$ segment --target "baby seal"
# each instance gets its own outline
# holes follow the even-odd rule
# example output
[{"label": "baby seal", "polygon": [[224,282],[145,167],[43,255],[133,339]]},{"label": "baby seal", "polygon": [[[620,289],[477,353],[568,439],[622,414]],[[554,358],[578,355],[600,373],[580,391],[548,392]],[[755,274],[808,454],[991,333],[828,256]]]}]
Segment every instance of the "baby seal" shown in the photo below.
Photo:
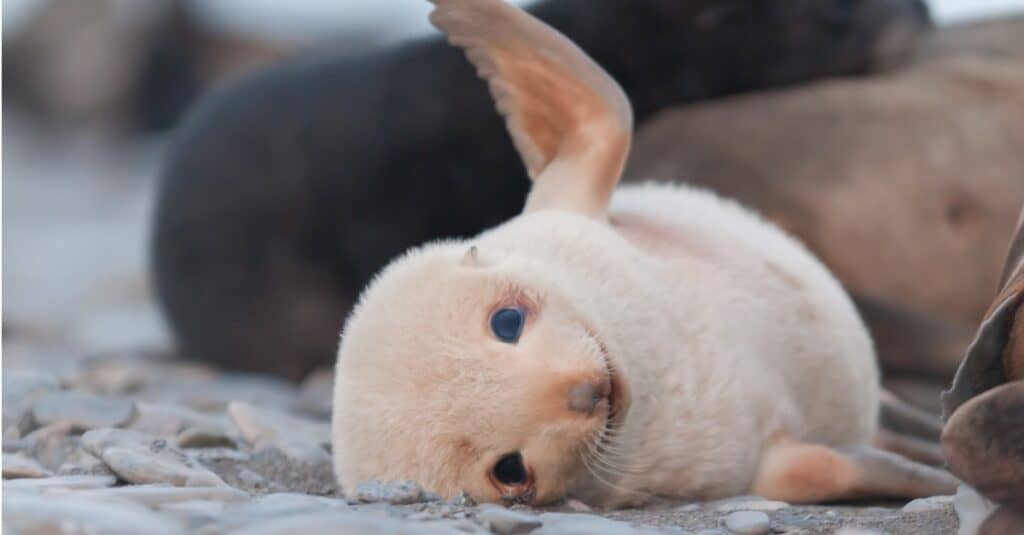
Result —
[{"label": "baby seal", "polygon": [[434,243],[410,251],[386,267],[365,290],[344,329],[338,358],[333,420],[333,448],[338,479],[348,493],[366,479],[416,479],[430,490],[449,497],[463,491],[478,501],[544,504],[570,495],[609,508],[639,502],[651,496],[706,500],[745,492],[799,503],[874,496],[913,497],[953,492],[956,480],[946,473],[873,448],[879,402],[879,380],[871,339],[840,284],[800,244],[742,207],[706,192],[681,186],[639,185],[616,189],[632,142],[632,111],[620,87],[573,43],[532,16],[499,0],[437,0],[430,20],[464,50],[488,84],[533,182],[523,214],[472,239]]}]

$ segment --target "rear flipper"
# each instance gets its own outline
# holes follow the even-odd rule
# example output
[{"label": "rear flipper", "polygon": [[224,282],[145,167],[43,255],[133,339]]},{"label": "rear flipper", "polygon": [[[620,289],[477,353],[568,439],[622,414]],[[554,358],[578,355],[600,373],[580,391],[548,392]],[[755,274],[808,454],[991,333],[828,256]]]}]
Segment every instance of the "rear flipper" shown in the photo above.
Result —
[{"label": "rear flipper", "polygon": [[789,440],[781,440],[770,447],[763,456],[753,490],[755,494],[768,498],[799,503],[813,503],[857,499],[880,498],[912,498],[953,494],[960,482],[946,471],[910,461],[904,457],[867,446],[857,446],[838,448]]}]

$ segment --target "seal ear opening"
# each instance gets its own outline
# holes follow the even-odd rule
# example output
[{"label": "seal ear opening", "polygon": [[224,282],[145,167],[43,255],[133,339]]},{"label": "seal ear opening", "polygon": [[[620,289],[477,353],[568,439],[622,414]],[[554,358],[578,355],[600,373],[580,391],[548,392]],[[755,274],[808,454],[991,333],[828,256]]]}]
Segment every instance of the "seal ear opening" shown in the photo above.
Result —
[{"label": "seal ear opening", "polygon": [[477,246],[473,245],[467,251],[460,261],[461,266],[473,268],[482,266],[482,264]]},{"label": "seal ear opening", "polygon": [[632,109],[620,86],[587,55],[563,35],[525,12],[500,0],[432,0],[437,6],[430,17],[432,23],[447,34],[451,43],[464,49],[468,58],[476,67],[479,75],[487,81],[498,110],[506,120],[506,126],[534,184],[526,203],[525,212],[547,209],[561,209],[596,217],[604,217],[613,191],[620,178],[631,145]]}]

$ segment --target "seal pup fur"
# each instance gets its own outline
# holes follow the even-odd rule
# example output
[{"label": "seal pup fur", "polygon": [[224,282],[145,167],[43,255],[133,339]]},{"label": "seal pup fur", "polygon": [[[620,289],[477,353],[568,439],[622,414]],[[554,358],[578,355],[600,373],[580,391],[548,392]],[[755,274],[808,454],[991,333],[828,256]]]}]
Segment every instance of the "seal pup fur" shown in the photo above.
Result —
[{"label": "seal pup fur", "polygon": [[601,506],[622,506],[658,496],[703,500],[750,492],[777,500],[813,502],[862,497],[914,497],[953,492],[957,481],[948,474],[870,446],[878,427],[879,381],[871,340],[847,295],[827,270],[794,240],[735,203],[685,186],[645,185],[616,188],[631,145],[633,112],[619,85],[568,39],[523,11],[498,0],[437,0],[431,19],[467,56],[486,80],[533,182],[523,214],[474,238],[433,243],[414,249],[385,267],[364,292],[344,328],[336,370],[332,436],[336,472],[343,489],[351,493],[362,480],[416,479],[430,490],[450,497],[463,490],[477,501],[543,504],[570,495]]}]

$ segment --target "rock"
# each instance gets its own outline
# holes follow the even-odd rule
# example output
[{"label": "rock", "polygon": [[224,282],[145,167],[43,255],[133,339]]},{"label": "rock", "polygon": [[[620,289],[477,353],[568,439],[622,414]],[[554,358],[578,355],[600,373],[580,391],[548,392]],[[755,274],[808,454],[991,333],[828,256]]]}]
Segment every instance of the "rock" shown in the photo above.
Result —
[{"label": "rock", "polygon": [[25,455],[34,459],[47,469],[55,470],[67,462],[76,458],[76,454],[79,450],[78,444],[79,438],[71,435],[74,425],[69,422],[61,422],[39,428],[25,436],[21,441],[20,448]]},{"label": "rock", "polygon": [[54,376],[43,372],[11,370],[4,369],[2,381],[3,390],[2,401],[2,423],[5,441],[9,439],[17,439],[30,429],[31,423],[27,417],[34,402],[40,397],[55,392],[59,389],[59,380]]},{"label": "rock", "polygon": [[107,398],[80,391],[65,391],[50,394],[40,398],[32,406],[32,418],[38,426],[66,422],[72,424],[72,431],[84,431],[92,429],[123,426],[135,416],[135,405],[130,400],[118,398]]},{"label": "rock", "polygon": [[136,395],[141,399],[149,401],[181,405],[200,411],[222,411],[233,401],[258,404],[265,407],[286,408],[292,404],[296,388],[285,381],[265,376],[241,373],[233,373],[216,376],[208,380],[196,380],[185,378],[171,378],[162,382],[148,384]]},{"label": "rock", "polygon": [[272,445],[290,454],[311,462],[331,459],[326,449],[330,442],[330,424],[297,417],[281,411],[256,406],[241,402],[231,402],[228,407],[228,415],[241,432],[246,441],[255,446]]},{"label": "rock", "polygon": [[141,533],[160,535],[184,534],[183,527],[173,522],[169,522],[168,518],[149,511],[143,507],[129,504],[86,499],[71,493],[61,495],[60,499],[38,494],[5,491],[3,503],[3,529],[12,533],[46,533],[61,534],[99,533],[114,535],[129,535]]},{"label": "rock", "polygon": [[955,496],[934,496],[930,497],[916,499],[906,504],[901,510],[906,513],[912,513],[925,512],[937,510],[946,510],[953,502]]},{"label": "rock", "polygon": [[135,393],[152,383],[165,383],[169,380],[198,382],[211,380],[214,375],[213,370],[207,366],[195,363],[177,362],[164,359],[164,355],[137,352],[129,353],[108,354],[85,358],[81,364],[81,368],[72,383],[74,387],[92,391],[113,394]]},{"label": "rock", "polygon": [[129,501],[141,504],[150,507],[156,507],[164,504],[193,501],[216,501],[222,503],[243,501],[249,499],[249,495],[244,492],[224,486],[212,487],[183,487],[164,485],[127,485],[80,492],[79,495],[90,499]]},{"label": "rock", "polygon": [[164,440],[155,438],[135,431],[115,429],[101,429],[88,432],[82,437],[82,445],[85,450],[99,458],[119,476],[127,481],[140,484],[153,483],[165,483],[177,486],[227,486],[216,474],[195,462],[182,452],[171,446]]},{"label": "rock", "polygon": [[56,473],[59,475],[100,475],[113,476],[114,474],[106,464],[90,453],[79,447],[70,455],[66,461],[59,466]]},{"label": "rock", "polygon": [[579,500],[575,499],[568,499],[566,502],[566,506],[570,509],[576,512],[591,512],[592,508],[585,503]]},{"label": "rock", "polygon": [[741,535],[763,535],[769,533],[770,523],[770,518],[766,513],[758,511],[737,511],[729,514],[724,520],[724,523],[727,528],[734,533]]},{"label": "rock", "polygon": [[160,512],[168,513],[176,517],[182,521],[187,529],[191,532],[195,531],[199,528],[214,523],[224,508],[224,503],[219,501],[199,500],[193,500],[173,503],[162,504],[157,507]]},{"label": "rock", "polygon": [[354,495],[357,500],[364,503],[374,503],[383,502],[395,505],[401,505],[423,502],[423,489],[416,481],[384,482],[374,480],[362,483],[357,486]]},{"label": "rock", "polygon": [[218,521],[217,528],[222,531],[230,531],[249,525],[258,524],[272,519],[295,515],[303,515],[334,511],[348,510],[348,505],[344,500],[312,496],[294,493],[276,493],[262,496],[253,500],[228,506]]},{"label": "rock", "polygon": [[109,487],[116,483],[116,478],[112,476],[78,475],[74,476],[63,476],[32,479],[22,479],[4,481],[4,489],[28,491],[71,490],[93,489]]},{"label": "rock", "polygon": [[731,500],[717,506],[715,510],[719,512],[750,511],[774,511],[791,506],[786,502],[757,499],[752,501],[738,500]]},{"label": "rock", "polygon": [[18,453],[3,453],[2,460],[2,475],[3,479],[29,478],[40,478],[52,476],[52,472],[44,468],[35,460]]},{"label": "rock", "polygon": [[881,532],[876,530],[852,526],[850,527],[845,527],[841,528],[834,533],[834,535],[885,535]]},{"label": "rock", "polygon": [[176,441],[179,447],[184,448],[216,448],[225,447],[230,448],[235,446],[234,440],[224,430],[205,428],[188,428],[183,431],[177,436]]},{"label": "rock", "polygon": [[543,524],[540,528],[533,531],[533,535],[634,535],[639,531],[627,523],[608,519],[594,515],[570,513],[546,513],[539,516]]},{"label": "rock", "polygon": [[189,432],[186,439],[195,442],[197,435],[204,435],[208,438],[216,438],[216,442],[233,444],[228,432],[226,418],[209,416],[187,408],[176,405],[158,403],[138,402],[137,407],[137,416],[127,427],[131,429],[165,439],[176,438],[180,446],[185,447],[181,442],[180,435]]},{"label": "rock", "polygon": [[238,535],[291,535],[297,533],[326,533],[375,535],[379,534],[396,535],[428,532],[424,528],[429,524],[407,524],[397,519],[373,514],[332,511],[311,514],[295,515],[265,520],[250,526],[246,526],[226,533]]},{"label": "rock", "polygon": [[301,413],[324,419],[328,419],[332,413],[334,370],[329,368],[315,371],[308,376],[301,384],[297,398],[292,404],[292,408]]},{"label": "rock", "polygon": [[960,485],[953,499],[953,505],[960,524],[958,535],[974,535],[985,520],[996,508],[996,504],[983,497],[972,488],[966,485]]},{"label": "rock", "polygon": [[476,515],[477,520],[493,532],[499,535],[510,535],[528,533],[542,525],[540,518],[534,515],[512,510],[493,504],[481,505]]}]

